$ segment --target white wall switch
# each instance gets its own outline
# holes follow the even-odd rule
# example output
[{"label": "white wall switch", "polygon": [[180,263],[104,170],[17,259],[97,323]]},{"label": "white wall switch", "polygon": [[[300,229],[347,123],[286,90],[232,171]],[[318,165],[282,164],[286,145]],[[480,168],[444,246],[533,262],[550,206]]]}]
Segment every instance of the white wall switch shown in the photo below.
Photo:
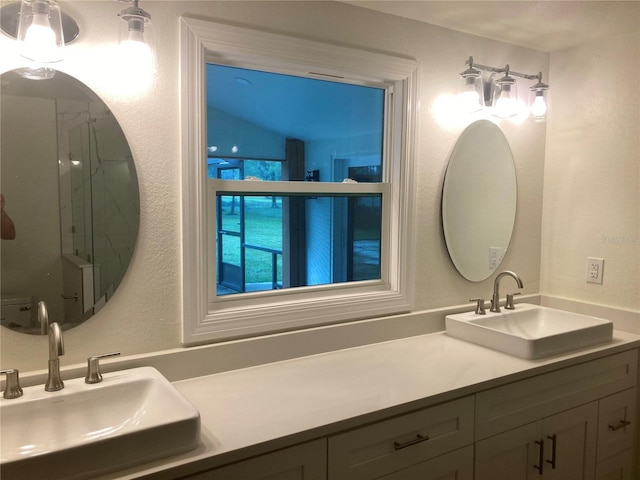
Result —
[{"label": "white wall switch", "polygon": [[603,275],[604,259],[602,258],[588,257],[587,268],[587,275],[586,279],[587,283],[602,284],[603,282]]}]

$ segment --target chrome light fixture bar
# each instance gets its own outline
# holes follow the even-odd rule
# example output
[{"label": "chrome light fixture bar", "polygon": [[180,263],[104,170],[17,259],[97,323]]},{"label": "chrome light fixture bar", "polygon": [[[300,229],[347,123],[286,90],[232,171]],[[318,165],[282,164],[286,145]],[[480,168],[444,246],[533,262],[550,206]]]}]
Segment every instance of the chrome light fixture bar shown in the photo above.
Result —
[{"label": "chrome light fixture bar", "polygon": [[[547,108],[547,97],[549,86],[542,81],[542,73],[540,72],[536,75],[517,72],[511,70],[508,64],[501,68],[475,63],[471,55],[465,63],[467,69],[460,73],[461,87],[458,95],[463,110],[469,112],[477,111],[487,104],[492,106],[494,115],[502,118],[511,117],[517,115],[517,85],[514,77],[537,81],[530,89],[529,111],[532,118],[538,121],[542,121],[546,118]],[[491,72],[487,82],[483,81],[481,71]],[[495,74],[504,74],[499,78],[494,80]]]}]

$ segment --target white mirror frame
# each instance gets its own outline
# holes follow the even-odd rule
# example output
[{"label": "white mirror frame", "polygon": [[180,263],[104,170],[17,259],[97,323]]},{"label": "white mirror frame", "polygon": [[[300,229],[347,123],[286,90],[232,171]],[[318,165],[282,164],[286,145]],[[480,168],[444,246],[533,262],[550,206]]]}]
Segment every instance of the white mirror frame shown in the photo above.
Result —
[{"label": "white mirror frame", "polygon": [[[381,316],[411,311],[413,299],[413,264],[415,243],[414,218],[415,187],[414,160],[417,116],[418,64],[415,60],[354,49],[185,17],[180,19],[180,90],[181,118],[183,265],[182,293],[183,309],[183,344],[189,345]],[[382,282],[354,282],[358,285],[338,284],[327,287],[306,287],[286,291],[285,295],[260,296],[255,302],[245,302],[241,307],[223,308],[218,302],[213,309],[208,300],[208,273],[214,260],[207,236],[208,214],[206,203],[207,190],[205,166],[206,154],[206,106],[205,73],[207,60],[231,65],[238,62],[258,68],[276,62],[283,72],[290,71],[292,65],[309,67],[308,72],[336,76],[348,71],[352,80],[390,85],[397,107],[388,115],[396,127],[387,131],[398,132],[387,137],[387,146],[398,159],[390,175],[391,190],[389,205],[391,212],[388,238],[383,239],[383,255],[387,255],[388,275]]]}]

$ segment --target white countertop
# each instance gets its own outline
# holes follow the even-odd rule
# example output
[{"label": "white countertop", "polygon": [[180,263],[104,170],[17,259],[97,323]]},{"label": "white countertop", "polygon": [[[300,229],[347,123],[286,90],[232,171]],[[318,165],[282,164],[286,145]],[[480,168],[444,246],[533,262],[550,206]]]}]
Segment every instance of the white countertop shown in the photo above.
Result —
[{"label": "white countertop", "polygon": [[640,336],[615,330],[613,341],[604,345],[536,361],[518,358],[450,337],[444,332],[401,339],[179,381],[172,384],[200,411],[202,426],[202,446],[193,451],[100,477],[101,479],[172,478],[212,468],[245,458],[335,433],[342,430],[473,393],[527,377],[640,346]]}]

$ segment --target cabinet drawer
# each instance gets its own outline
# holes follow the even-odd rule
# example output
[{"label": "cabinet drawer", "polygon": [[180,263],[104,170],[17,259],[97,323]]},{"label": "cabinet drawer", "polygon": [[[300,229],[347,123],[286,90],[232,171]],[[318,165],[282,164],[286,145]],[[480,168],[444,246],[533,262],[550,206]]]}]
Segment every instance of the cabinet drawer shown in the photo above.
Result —
[{"label": "cabinet drawer", "polygon": [[329,459],[328,476],[329,480],[360,480],[377,478],[472,443],[473,439],[473,420],[474,398],[470,396],[355,430],[329,438]]},{"label": "cabinet drawer", "polygon": [[434,458],[379,478],[376,480],[413,480],[417,479],[424,480],[473,480],[473,464],[474,450],[472,445],[463,448]]},{"label": "cabinet drawer", "polygon": [[622,390],[634,387],[637,381],[638,354],[636,349],[544,374],[532,378],[519,381],[476,394],[476,421],[475,425],[476,439],[482,439],[510,429],[598,399]]},{"label": "cabinet drawer", "polygon": [[636,387],[602,399],[599,403],[598,440],[598,450],[597,454],[598,462],[625,450],[632,448],[635,436],[637,422],[636,415]]},{"label": "cabinet drawer", "polygon": [[181,480],[326,480],[326,440],[321,439],[252,458],[241,462],[186,477]]}]

